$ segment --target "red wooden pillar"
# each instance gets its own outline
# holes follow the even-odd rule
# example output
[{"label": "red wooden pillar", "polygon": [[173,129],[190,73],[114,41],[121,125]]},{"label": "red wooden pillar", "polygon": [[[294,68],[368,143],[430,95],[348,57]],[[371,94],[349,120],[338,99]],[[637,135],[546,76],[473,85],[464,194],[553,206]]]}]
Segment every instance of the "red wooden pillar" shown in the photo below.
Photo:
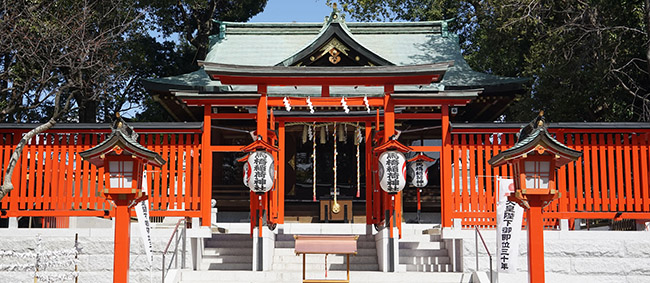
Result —
[{"label": "red wooden pillar", "polygon": [[201,180],[202,178],[201,205],[201,217],[202,219],[201,226],[211,226],[211,210],[212,188],[212,150],[210,149],[211,143],[211,105],[204,105],[204,122],[202,140],[202,167],[203,165]]},{"label": "red wooden pillar", "polygon": [[[256,120],[257,123],[256,130],[257,135],[262,138],[263,141],[267,142],[268,131],[267,92],[267,85],[257,85],[258,91],[260,95],[258,102]],[[251,211],[251,234],[256,222],[259,222],[260,227],[262,224],[263,214],[267,201],[267,197],[268,193],[265,193],[261,198],[261,202],[259,196],[251,191],[250,195]],[[260,233],[262,229],[259,229]]]},{"label": "red wooden pillar", "polygon": [[[278,215],[278,209],[277,205],[278,201],[278,188],[279,186],[276,178],[274,181],[274,185],[272,189],[267,193],[267,201],[265,202],[267,206],[267,215],[268,215],[267,219],[272,222],[276,223]],[[269,119],[269,127],[271,130],[275,130],[275,119],[273,109],[270,109],[269,114],[270,112]],[[274,164],[274,170],[277,174],[279,166],[278,151],[272,154],[275,161]],[[267,140],[270,144],[274,145],[274,140],[270,138]]]},{"label": "red wooden pillar", "polygon": [[[373,203],[375,219],[375,223],[378,224],[383,220],[385,215],[384,213],[385,209],[384,194],[383,190],[381,190],[378,180],[377,169],[378,171],[377,157],[374,152],[371,155],[371,165],[372,177],[374,178],[373,187]],[[380,132],[380,120],[379,109],[376,109],[376,115],[375,126],[376,132]]]},{"label": "red wooden pillar", "polygon": [[129,203],[133,200],[130,198],[126,199],[113,200],[116,206],[115,211],[114,254],[113,283],[129,283],[130,249],[130,208]]},{"label": "red wooden pillar", "polygon": [[441,217],[442,227],[451,227],[452,221],[452,211],[451,172],[451,136],[449,128],[449,106],[445,104],[441,106],[442,117],[441,121],[442,131],[442,150],[440,158],[441,170],[441,198],[442,200]]},{"label": "red wooden pillar", "polygon": [[372,122],[365,122],[365,161],[366,181],[366,225],[374,224],[375,215],[374,214],[374,206],[376,205],[373,200],[373,184],[372,180],[373,172],[372,167],[373,161],[372,154]]},{"label": "red wooden pillar", "polygon": [[[394,101],[391,96],[394,91],[394,85],[384,85],[384,135],[383,142],[388,142],[395,133],[395,122]],[[389,208],[390,218],[385,220],[391,223],[387,226],[391,228],[389,232],[390,238],[394,237],[393,232],[393,225],[396,225],[401,237],[401,203],[402,193],[400,192],[391,196],[384,192],[384,199],[385,207]]]},{"label": "red wooden pillar", "polygon": [[279,148],[278,155],[278,175],[277,186],[276,191],[278,196],[277,201],[278,214],[277,223],[284,224],[285,196],[285,165],[286,160],[285,151],[285,125],[283,121],[279,122],[278,131],[278,144]]},{"label": "red wooden pillar", "polygon": [[544,252],[544,239],[543,230],[544,224],[542,216],[542,205],[541,201],[529,200],[530,208],[526,210],[528,224],[528,252],[529,254],[528,259],[529,281],[531,283],[545,283]]}]

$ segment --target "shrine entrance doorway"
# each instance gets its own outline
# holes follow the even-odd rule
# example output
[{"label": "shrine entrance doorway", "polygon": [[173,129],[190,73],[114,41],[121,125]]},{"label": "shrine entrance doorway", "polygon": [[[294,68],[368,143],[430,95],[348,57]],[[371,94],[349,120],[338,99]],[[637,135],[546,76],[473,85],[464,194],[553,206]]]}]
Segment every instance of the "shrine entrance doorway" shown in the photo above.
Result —
[{"label": "shrine entrance doorway", "polygon": [[[312,223],[323,222],[366,223],[366,175],[369,174],[366,165],[366,144],[364,124],[353,122],[296,122],[285,124],[285,168],[283,176],[285,189],[285,222],[293,222]],[[340,209],[335,211],[334,193]],[[336,190],[334,187],[336,177]]]}]

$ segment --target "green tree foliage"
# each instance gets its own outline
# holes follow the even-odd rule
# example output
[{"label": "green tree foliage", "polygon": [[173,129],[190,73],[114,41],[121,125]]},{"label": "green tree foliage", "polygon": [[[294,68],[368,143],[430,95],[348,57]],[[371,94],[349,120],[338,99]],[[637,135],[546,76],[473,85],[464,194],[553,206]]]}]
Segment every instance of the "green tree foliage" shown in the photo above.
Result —
[{"label": "green tree foliage", "polygon": [[151,11],[150,15],[155,25],[155,29],[166,35],[170,35],[176,33],[181,35],[181,38],[194,47],[195,53],[194,60],[204,60],[209,48],[209,35],[218,32],[219,25],[214,21],[238,21],[245,22],[255,15],[262,11],[266,5],[267,0],[186,0],[181,1],[175,0],[152,0],[149,2],[144,2]]},{"label": "green tree foliage", "polygon": [[544,109],[552,121],[650,121],[650,0],[623,0],[619,1],[599,0],[555,1],[525,0],[385,0],[341,0],[342,7],[355,18],[363,20],[437,20],[455,18],[449,29],[459,34],[461,46],[467,61],[476,70],[504,76],[531,77],[531,83],[528,93],[508,110],[507,119],[513,121],[527,121],[536,110]]},{"label": "green tree foliage", "polygon": [[[196,70],[195,60],[204,60],[213,26],[213,16],[219,19],[246,20],[263,9],[267,0],[225,1],[158,1],[116,0],[111,1],[89,0],[3,0],[0,6],[0,91],[0,118],[2,122],[19,122],[42,123],[22,137],[7,164],[3,164],[5,176],[0,192],[0,201],[13,187],[11,180],[13,170],[25,144],[36,135],[47,130],[59,121],[97,122],[107,121],[116,113],[132,107],[147,106],[149,110],[138,116],[140,120],[161,118],[160,110],[140,85],[142,78],[174,75]],[[178,32],[184,35],[183,40],[157,40],[151,35],[156,31],[161,31],[166,35]]]}]

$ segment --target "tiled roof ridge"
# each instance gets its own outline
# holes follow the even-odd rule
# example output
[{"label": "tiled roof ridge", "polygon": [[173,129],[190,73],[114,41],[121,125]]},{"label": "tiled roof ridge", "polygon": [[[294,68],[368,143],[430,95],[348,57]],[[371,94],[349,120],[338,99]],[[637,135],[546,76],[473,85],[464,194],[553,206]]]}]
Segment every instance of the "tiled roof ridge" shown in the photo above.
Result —
[{"label": "tiled roof ridge", "polygon": [[[285,34],[318,34],[327,23],[252,23],[230,22],[221,22],[225,27],[225,34]],[[441,34],[446,21],[428,21],[424,22],[375,22],[371,23],[355,22],[345,22],[345,24],[350,31],[355,34],[392,33],[420,33]]]}]

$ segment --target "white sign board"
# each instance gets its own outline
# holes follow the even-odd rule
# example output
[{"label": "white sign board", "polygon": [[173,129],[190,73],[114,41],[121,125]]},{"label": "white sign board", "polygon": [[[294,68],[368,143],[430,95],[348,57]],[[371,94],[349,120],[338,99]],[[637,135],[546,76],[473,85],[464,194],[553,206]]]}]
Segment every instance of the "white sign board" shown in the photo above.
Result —
[{"label": "white sign board", "polygon": [[507,196],[514,191],[513,179],[506,179],[498,178],[497,180],[499,191],[499,197],[497,207],[497,271],[503,273],[513,273],[517,271],[517,264],[519,252],[519,246],[521,235],[521,229],[523,214],[523,208],[514,202],[508,201]]},{"label": "white sign board", "polygon": [[[153,262],[152,244],[151,235],[151,226],[149,216],[149,210],[148,212],[149,205],[148,198],[136,205],[135,209],[138,221],[138,225],[140,229],[140,234],[144,245],[144,249],[146,253],[148,261],[152,266]],[[148,191],[147,180],[147,176],[146,172],[143,172],[142,185],[142,190],[145,194],[149,195]]]}]

